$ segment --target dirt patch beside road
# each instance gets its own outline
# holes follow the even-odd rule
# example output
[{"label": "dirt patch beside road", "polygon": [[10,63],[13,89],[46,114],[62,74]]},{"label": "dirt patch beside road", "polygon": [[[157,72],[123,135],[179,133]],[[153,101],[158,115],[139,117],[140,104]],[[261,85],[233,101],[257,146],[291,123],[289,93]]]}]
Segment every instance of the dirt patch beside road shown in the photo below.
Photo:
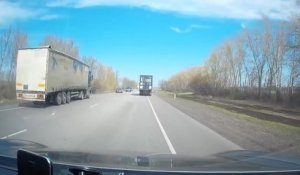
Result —
[{"label": "dirt patch beside road", "polygon": [[170,104],[188,115],[216,132],[231,141],[239,145],[245,149],[254,150],[259,150],[275,152],[282,152],[287,153],[293,155],[300,155],[300,128],[276,122],[263,120],[235,112],[230,111],[225,109],[210,105],[204,104],[190,100],[179,98],[173,99],[172,96],[164,94],[159,94],[157,95]]}]

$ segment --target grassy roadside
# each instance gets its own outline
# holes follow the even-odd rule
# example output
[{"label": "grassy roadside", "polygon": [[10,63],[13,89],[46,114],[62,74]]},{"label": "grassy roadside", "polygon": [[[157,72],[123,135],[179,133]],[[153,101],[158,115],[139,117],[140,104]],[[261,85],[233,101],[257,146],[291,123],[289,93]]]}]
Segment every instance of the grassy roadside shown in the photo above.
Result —
[{"label": "grassy roadside", "polygon": [[[284,131],[295,133],[299,133],[300,135],[300,127],[293,126],[277,122],[272,121],[268,121],[256,118],[252,116],[246,114],[228,110],[221,107],[208,104],[203,104],[205,105],[211,109],[228,114],[228,116],[236,117],[241,119],[245,120],[261,125],[273,128],[274,129],[280,129]],[[195,100],[194,102],[196,102]]]},{"label": "grassy roadside", "polygon": [[[213,110],[227,114],[226,116],[234,117],[248,121],[257,124],[273,128],[274,129],[285,131],[291,133],[296,133],[300,134],[300,127],[290,125],[278,122],[265,120],[240,112],[235,111],[233,110],[229,110],[217,104],[213,103],[207,103],[206,101],[198,99],[194,99],[192,93],[178,93],[177,95],[176,93],[176,98],[187,100],[190,102],[203,105]],[[170,92],[164,91],[157,91],[156,94],[174,99],[174,94]]]},{"label": "grassy roadside", "polygon": [[20,102],[19,100],[15,99],[0,99],[0,106],[3,105],[7,105],[16,104]]}]

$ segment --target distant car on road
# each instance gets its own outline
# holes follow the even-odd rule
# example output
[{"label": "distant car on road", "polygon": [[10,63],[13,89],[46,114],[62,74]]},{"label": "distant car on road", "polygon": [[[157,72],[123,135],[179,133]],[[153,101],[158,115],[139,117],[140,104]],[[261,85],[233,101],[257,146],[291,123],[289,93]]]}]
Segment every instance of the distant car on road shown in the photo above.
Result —
[{"label": "distant car on road", "polygon": [[131,87],[129,87],[125,89],[125,92],[132,92],[133,91]]},{"label": "distant car on road", "polygon": [[121,88],[117,88],[115,92],[118,93],[123,93],[123,90]]}]

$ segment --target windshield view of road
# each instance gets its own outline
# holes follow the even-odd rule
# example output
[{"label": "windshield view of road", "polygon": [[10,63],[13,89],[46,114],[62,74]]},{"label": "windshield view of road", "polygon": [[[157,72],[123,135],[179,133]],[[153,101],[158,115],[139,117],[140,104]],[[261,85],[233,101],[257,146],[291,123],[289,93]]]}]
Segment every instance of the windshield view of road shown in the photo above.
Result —
[{"label": "windshield view of road", "polygon": [[75,101],[68,105],[62,106],[50,106],[46,108],[29,104],[24,104],[24,107],[11,106],[10,110],[1,109],[1,132],[3,137],[33,141],[57,149],[77,151],[86,151],[96,153],[103,153],[107,152],[116,153],[125,153],[172,154],[179,154],[197,156],[206,156],[217,153],[226,151],[243,149],[241,147],[225,138],[187,115],[156,96],[147,97],[139,95],[136,91],[132,93],[115,94],[113,93],[94,95],[89,100]]},{"label": "windshield view of road", "polygon": [[[261,164],[266,161],[250,161],[251,166],[240,166],[249,170],[263,170],[256,167],[268,167],[272,170],[299,170],[300,138],[300,0],[224,0],[220,1],[192,0],[156,1],[114,0],[59,0],[35,2],[19,0],[1,0],[0,6],[0,175],[2,166],[20,170],[20,175],[26,174],[21,168],[33,166],[52,168],[51,161],[63,163],[75,161],[88,165],[96,162],[95,168],[108,166],[115,168],[113,158],[101,157],[103,165],[91,157],[84,159],[76,154],[98,155],[133,156],[135,162],[129,165],[147,167],[158,166],[164,170],[166,160],[171,160],[171,168],[181,165],[181,171],[187,171],[186,166],[195,168],[205,162],[214,170],[213,160],[224,167],[217,169],[242,171],[228,165],[225,160],[240,162],[265,155],[287,163],[282,167],[275,163]],[[11,162],[5,163],[1,156],[18,159],[18,167]],[[32,163],[30,158],[45,161],[46,165]],[[74,174],[89,174],[83,170],[68,170]],[[173,164],[173,157],[187,160],[182,164],[177,162]],[[148,160],[149,156],[159,156],[158,162]],[[117,162],[125,168],[129,166],[122,164],[125,159],[117,158]]]}]

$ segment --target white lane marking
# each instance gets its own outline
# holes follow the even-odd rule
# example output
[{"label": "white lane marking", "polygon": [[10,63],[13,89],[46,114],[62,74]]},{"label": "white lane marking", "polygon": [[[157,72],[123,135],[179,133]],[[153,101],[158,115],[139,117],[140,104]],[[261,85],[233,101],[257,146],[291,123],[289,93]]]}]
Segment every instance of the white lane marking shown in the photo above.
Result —
[{"label": "white lane marking", "polygon": [[97,102],[96,104],[90,105],[90,109],[91,108],[95,107],[99,105]]},{"label": "white lane marking", "polygon": [[25,129],[20,131],[19,131],[6,136],[1,138],[1,139],[5,139],[16,135],[27,131],[27,129]]},{"label": "white lane marking", "polygon": [[172,154],[176,154],[176,152],[170,140],[163,127],[157,115],[151,102],[149,98],[150,97],[147,97],[149,104],[155,117],[161,131],[168,146],[170,151]]},{"label": "white lane marking", "polygon": [[50,116],[53,116],[57,113],[55,111],[51,113]]},{"label": "white lane marking", "polygon": [[3,111],[15,110],[25,108],[23,107],[16,107],[16,108],[2,109],[0,109],[0,112]]}]

